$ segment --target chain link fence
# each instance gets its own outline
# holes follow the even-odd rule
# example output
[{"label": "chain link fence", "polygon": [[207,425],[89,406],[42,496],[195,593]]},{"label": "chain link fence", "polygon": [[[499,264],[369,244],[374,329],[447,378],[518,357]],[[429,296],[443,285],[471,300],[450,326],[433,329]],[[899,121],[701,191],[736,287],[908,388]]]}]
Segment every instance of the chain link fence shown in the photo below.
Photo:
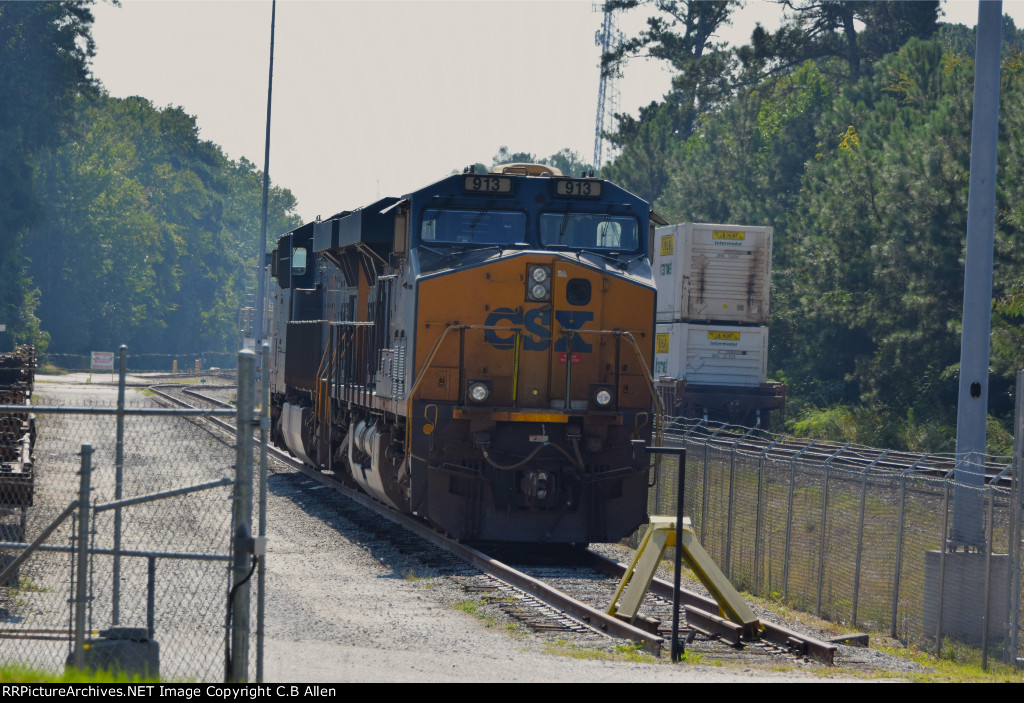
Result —
[{"label": "chain link fence", "polygon": [[[246,680],[248,667],[229,660],[239,650],[258,665],[259,647],[249,647],[248,604],[231,613],[229,590],[247,575],[251,542],[237,542],[240,526],[235,504],[244,503],[243,536],[251,535],[253,446],[247,443],[249,485],[237,480],[240,451],[233,435],[209,431],[210,418],[217,415],[235,427],[237,420],[234,410],[185,411],[166,408],[151,391],[142,388],[128,389],[119,413],[118,384],[68,385],[54,377],[36,384],[32,407],[37,431],[32,472],[31,500],[27,501],[0,478],[0,552],[5,567],[24,554],[29,543],[41,542],[0,586],[0,662],[54,672],[70,662],[106,668],[114,661],[127,671],[158,673],[162,680]],[[239,579],[236,543],[243,546],[245,567]],[[245,625],[244,643],[230,641],[240,622]],[[77,510],[83,494],[89,510]]]},{"label": "chain link fence", "polygon": [[[951,552],[945,545],[952,518],[954,458],[947,455],[915,455],[787,437],[751,429],[667,417],[664,446],[686,448],[684,514],[690,517],[704,547],[736,587],[855,628],[887,633],[902,641],[940,650],[953,640],[980,647],[986,663],[989,653],[1015,663],[1022,626],[1018,608],[1021,583],[1021,494],[1007,463],[990,459],[983,493],[989,550]],[[651,514],[674,515],[679,477],[678,459],[663,457],[648,499]]]},{"label": "chain link fence", "polygon": [[[235,355],[229,353],[209,351],[173,354],[158,353],[136,354],[131,355],[132,372],[158,372],[187,375],[232,373],[236,363]],[[48,353],[45,358],[47,362],[62,370],[87,372],[91,370],[92,358],[90,354]],[[116,382],[116,376],[110,372],[92,371],[97,380],[105,377]]]}]

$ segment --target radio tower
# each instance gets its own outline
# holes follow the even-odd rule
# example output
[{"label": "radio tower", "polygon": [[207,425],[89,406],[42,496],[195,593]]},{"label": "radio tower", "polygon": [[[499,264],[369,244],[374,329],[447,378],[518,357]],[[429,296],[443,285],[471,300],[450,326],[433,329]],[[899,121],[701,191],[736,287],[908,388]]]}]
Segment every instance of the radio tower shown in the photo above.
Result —
[{"label": "radio tower", "polygon": [[[618,109],[619,93],[614,75],[607,75],[602,71],[600,79],[596,119],[594,154],[593,166],[599,171],[603,165],[604,140],[603,133],[611,129]],[[594,3],[591,8],[596,12],[603,12],[602,28],[595,33],[595,44],[600,47],[602,56],[611,51],[621,42],[623,36],[616,26],[613,11],[604,9],[603,4]]]}]

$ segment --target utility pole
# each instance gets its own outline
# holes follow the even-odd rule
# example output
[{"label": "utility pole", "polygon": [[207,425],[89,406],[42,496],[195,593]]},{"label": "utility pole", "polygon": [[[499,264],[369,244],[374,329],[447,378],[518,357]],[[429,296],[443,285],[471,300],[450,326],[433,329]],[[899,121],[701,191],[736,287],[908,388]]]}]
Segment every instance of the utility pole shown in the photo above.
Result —
[{"label": "utility pole", "polygon": [[276,15],[276,0],[272,0],[272,11],[270,47],[270,66],[269,70],[265,146],[265,153],[262,188],[261,221],[261,235],[259,248],[256,259],[257,293],[255,304],[256,317],[255,324],[255,349],[261,349],[266,332],[265,319],[266,277],[265,269],[268,210],[269,168],[271,129],[272,88],[273,78],[274,46],[274,35]]},{"label": "utility pole", "polygon": [[959,390],[953,522],[948,545],[981,548],[986,545],[983,526],[986,438],[988,398],[994,239],[1000,78],[1002,7],[1001,0],[983,0],[979,2],[972,132]]}]

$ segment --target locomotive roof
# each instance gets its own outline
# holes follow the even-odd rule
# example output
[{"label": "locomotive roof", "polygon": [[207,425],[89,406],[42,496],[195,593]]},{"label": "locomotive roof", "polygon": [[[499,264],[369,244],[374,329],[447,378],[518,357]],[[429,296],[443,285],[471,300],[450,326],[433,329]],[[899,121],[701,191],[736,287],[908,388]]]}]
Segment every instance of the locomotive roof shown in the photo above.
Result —
[{"label": "locomotive roof", "polygon": [[[456,199],[488,197],[542,203],[548,202],[551,192],[550,182],[568,179],[560,175],[528,175],[506,166],[506,173],[454,174],[399,197],[386,197],[355,210],[344,210],[327,219],[310,222],[286,233],[282,237],[292,235],[302,238],[312,235],[314,250],[318,251],[361,242],[370,244],[387,245],[393,236],[393,218],[398,206],[406,202],[446,198]],[[603,179],[590,178],[569,180],[600,183],[603,190],[602,202],[608,202],[610,198],[630,207],[647,210],[656,222],[663,223],[644,200],[615,184]],[[466,195],[463,178],[477,176],[483,178],[494,177],[511,178],[516,185],[510,192]]]},{"label": "locomotive roof", "polygon": [[[419,200],[425,197],[438,197],[467,198],[493,197],[497,200],[507,198],[543,204],[549,199],[552,181],[570,181],[600,183],[606,194],[601,200],[607,203],[610,197],[622,203],[640,208],[649,209],[648,203],[625,189],[609,181],[597,178],[573,179],[562,176],[536,175],[525,175],[521,173],[510,172],[501,174],[493,173],[467,173],[451,175],[424,187],[406,194],[402,199]],[[467,195],[463,185],[465,177],[478,177],[483,178],[510,178],[515,185],[511,193],[491,194],[480,193],[472,195]]]}]

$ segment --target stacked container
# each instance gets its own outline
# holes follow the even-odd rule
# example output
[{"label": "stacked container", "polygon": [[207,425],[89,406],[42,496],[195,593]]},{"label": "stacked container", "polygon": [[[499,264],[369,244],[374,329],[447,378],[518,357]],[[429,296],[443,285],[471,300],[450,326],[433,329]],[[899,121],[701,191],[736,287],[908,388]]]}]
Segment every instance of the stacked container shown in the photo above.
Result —
[{"label": "stacked container", "polygon": [[[656,229],[652,262],[658,291],[654,378],[685,392],[674,394],[674,411],[682,412],[679,395],[689,394],[691,401],[699,395],[705,414],[718,408],[727,420],[740,420],[736,413],[781,406],[784,391],[779,384],[767,384],[767,348],[773,227],[754,226],[684,223]],[[769,400],[750,400],[767,394]]]},{"label": "stacked container", "polygon": [[768,325],[773,228],[685,223],[658,228],[655,234],[657,252],[654,263],[655,280],[658,288],[657,322],[727,323],[747,326]]}]

